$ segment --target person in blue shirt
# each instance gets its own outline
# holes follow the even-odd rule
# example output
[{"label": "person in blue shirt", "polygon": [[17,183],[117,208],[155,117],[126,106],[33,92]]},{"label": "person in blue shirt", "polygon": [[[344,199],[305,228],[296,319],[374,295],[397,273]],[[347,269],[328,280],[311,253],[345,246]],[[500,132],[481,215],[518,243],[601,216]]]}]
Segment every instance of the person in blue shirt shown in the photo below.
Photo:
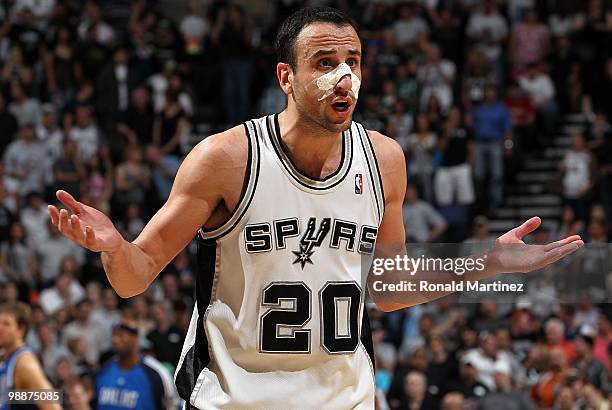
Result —
[{"label": "person in blue shirt", "polygon": [[96,376],[94,407],[99,410],[122,410],[126,409],[147,410],[177,409],[179,405],[178,398],[171,375],[161,363],[152,357],[140,353],[138,329],[132,321],[125,319],[113,328],[112,347],[116,356],[107,363]]},{"label": "person in blue shirt", "polygon": [[6,410],[17,408],[22,410],[31,409],[60,410],[60,403],[50,401],[33,404],[9,404],[9,392],[16,390],[44,390],[52,389],[52,385],[44,374],[42,367],[32,350],[24,342],[24,338],[28,331],[31,320],[31,311],[28,305],[20,302],[6,302],[0,305],[0,410]]},{"label": "person in blue shirt", "polygon": [[484,181],[488,178],[488,197],[491,208],[495,208],[501,204],[503,193],[503,175],[504,149],[512,147],[512,125],[509,111],[503,103],[498,100],[495,85],[488,85],[485,89],[485,95],[484,102],[475,107],[473,118],[473,127],[475,143],[475,152],[474,173],[477,181],[482,189]]}]

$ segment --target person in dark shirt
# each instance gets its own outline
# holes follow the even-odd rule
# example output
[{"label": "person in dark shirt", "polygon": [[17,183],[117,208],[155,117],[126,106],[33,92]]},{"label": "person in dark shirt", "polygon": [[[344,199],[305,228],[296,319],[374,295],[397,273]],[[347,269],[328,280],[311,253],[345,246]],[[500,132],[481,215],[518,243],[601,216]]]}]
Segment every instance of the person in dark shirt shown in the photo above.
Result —
[{"label": "person in dark shirt", "polygon": [[163,110],[156,118],[153,125],[153,143],[159,146],[164,154],[171,155],[178,157],[182,155],[180,143],[182,137],[187,130],[188,126],[187,118],[185,113],[178,102],[178,93],[174,90],[167,90],[166,95],[166,104]]},{"label": "person in dark shirt", "polygon": [[13,139],[18,129],[17,119],[7,110],[6,97],[4,93],[0,92],[0,130],[2,130],[2,135],[0,138],[0,157],[2,157],[5,149]]},{"label": "person in dark shirt", "polygon": [[81,182],[85,175],[85,169],[78,159],[76,142],[69,138],[65,138],[63,142],[63,155],[54,162],[53,167],[53,172],[55,180],[54,191],[60,189],[80,195]]},{"label": "person in dark shirt", "polygon": [[118,124],[118,131],[126,137],[130,145],[137,145],[146,146],[152,142],[153,128],[153,124],[155,120],[155,116],[151,102],[151,96],[149,90],[145,87],[138,87],[132,92],[131,103],[125,115],[124,121]]},{"label": "person in dark shirt", "polygon": [[459,392],[466,398],[466,402],[475,406],[476,402],[487,394],[489,390],[486,386],[476,380],[478,372],[470,356],[463,356],[460,360],[459,373],[459,377],[450,381],[445,392]]},{"label": "person in dark shirt", "polygon": [[152,305],[151,310],[152,316],[156,323],[156,328],[147,335],[147,339],[152,343],[152,351],[157,359],[161,362],[168,365],[173,366],[178,362],[180,356],[182,345],[185,335],[183,331],[171,322],[171,315],[169,314],[168,307],[163,303],[159,302]]}]

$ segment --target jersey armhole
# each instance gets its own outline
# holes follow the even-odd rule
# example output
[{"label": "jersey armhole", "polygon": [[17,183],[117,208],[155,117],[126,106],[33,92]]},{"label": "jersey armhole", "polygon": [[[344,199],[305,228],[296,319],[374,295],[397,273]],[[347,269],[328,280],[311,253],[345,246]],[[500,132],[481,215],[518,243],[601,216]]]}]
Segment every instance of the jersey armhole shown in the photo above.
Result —
[{"label": "jersey armhole", "polygon": [[383,185],[379,167],[373,147],[366,129],[361,124],[356,123],[359,136],[361,141],[362,147],[366,157],[367,165],[370,176],[374,189],[374,195],[379,218],[379,225],[382,221],[385,207],[385,198]]},{"label": "jersey armhole", "polygon": [[206,241],[212,241],[220,239],[232,230],[236,226],[243,216],[248,208],[253,197],[259,176],[260,160],[260,153],[259,140],[257,131],[257,127],[251,120],[244,123],[248,144],[248,157],[243,186],[241,195],[235,208],[230,215],[229,219],[218,227],[211,229],[200,228],[197,238]]}]

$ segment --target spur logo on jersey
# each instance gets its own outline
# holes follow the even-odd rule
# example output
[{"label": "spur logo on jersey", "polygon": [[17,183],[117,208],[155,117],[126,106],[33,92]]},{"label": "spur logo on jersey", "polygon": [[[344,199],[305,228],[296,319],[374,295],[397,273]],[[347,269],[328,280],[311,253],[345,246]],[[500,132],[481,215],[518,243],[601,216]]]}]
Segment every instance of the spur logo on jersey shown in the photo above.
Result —
[{"label": "spur logo on jersey", "polygon": [[378,228],[373,226],[364,225],[359,228],[358,224],[353,222],[329,218],[318,219],[311,216],[307,221],[305,231],[300,230],[300,221],[296,218],[290,218],[260,223],[248,224],[244,230],[244,235],[246,251],[250,253],[268,252],[287,248],[289,242],[295,242],[295,249],[291,251],[295,257],[293,264],[299,264],[303,270],[307,264],[314,264],[316,258],[314,254],[318,248],[327,244],[330,248],[340,250],[341,243],[344,243],[343,249],[350,252],[357,252],[370,255],[374,249]]},{"label": "spur logo on jersey", "polygon": [[363,176],[361,173],[357,173],[355,176],[355,194],[361,195],[363,192]]}]

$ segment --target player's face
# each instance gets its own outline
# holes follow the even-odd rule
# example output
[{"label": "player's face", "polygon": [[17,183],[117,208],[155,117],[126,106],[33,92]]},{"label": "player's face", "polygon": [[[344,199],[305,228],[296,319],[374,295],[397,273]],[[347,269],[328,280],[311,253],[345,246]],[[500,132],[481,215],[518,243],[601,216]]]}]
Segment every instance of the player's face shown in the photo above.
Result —
[{"label": "player's face", "polygon": [[324,23],[316,23],[304,27],[298,36],[294,45],[297,64],[293,75],[292,92],[289,98],[292,98],[301,117],[317,124],[327,130],[333,132],[339,132],[347,129],[350,125],[357,97],[352,89],[351,76],[346,75],[340,79],[329,96],[319,102],[322,92],[316,85],[316,80],[323,75],[333,70],[342,63],[346,63],[357,77],[361,79],[360,63],[361,59],[361,46],[359,38],[355,30],[350,26],[338,27],[332,24]]},{"label": "player's face", "polygon": [[16,320],[14,316],[8,313],[0,313],[0,348],[13,344],[20,336],[19,327]]}]

